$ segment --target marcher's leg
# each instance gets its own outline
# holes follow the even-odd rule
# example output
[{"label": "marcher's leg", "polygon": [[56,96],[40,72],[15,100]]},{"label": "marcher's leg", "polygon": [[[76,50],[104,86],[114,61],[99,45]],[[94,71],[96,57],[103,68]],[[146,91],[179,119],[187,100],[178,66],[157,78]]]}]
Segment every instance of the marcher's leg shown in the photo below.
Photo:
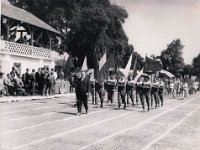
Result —
[{"label": "marcher's leg", "polygon": [[150,110],[150,106],[149,101],[150,97],[149,93],[145,93],[147,94],[145,96],[148,109],[146,110],[149,111]]},{"label": "marcher's leg", "polygon": [[122,93],[118,92],[118,109],[120,109],[121,103],[121,94]]},{"label": "marcher's leg", "polygon": [[87,115],[88,112],[88,98],[86,94],[82,94],[82,98],[83,102],[86,112]]}]

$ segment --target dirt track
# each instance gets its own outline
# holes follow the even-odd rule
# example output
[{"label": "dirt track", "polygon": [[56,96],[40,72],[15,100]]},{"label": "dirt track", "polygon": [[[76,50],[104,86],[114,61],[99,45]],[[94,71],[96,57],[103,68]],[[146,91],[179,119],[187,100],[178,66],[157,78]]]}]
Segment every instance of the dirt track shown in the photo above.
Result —
[{"label": "dirt track", "polygon": [[130,106],[125,110],[117,110],[108,106],[107,101],[105,104],[105,108],[93,108],[93,105],[89,104],[89,114],[79,116],[75,116],[77,110],[73,106],[75,99],[74,95],[67,98],[48,99],[46,100],[29,101],[14,103],[4,103],[0,104],[0,132],[1,148],[4,150],[12,149],[21,150],[73,150],[120,150],[124,149],[129,150],[162,150],[191,150],[200,150],[200,92],[196,95],[194,95],[185,100],[165,99],[164,106],[157,109],[154,109],[149,112],[142,113],[140,105],[134,107]]}]

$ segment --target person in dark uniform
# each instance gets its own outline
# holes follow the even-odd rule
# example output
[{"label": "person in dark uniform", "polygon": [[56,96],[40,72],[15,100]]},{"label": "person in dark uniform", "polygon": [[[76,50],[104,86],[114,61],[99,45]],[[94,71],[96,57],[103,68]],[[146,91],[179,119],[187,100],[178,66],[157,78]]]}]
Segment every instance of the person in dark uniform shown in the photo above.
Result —
[{"label": "person in dark uniform", "polygon": [[108,89],[109,85],[110,76],[107,76],[107,77],[104,82],[104,87],[105,91],[107,94],[107,102],[109,102],[109,94],[108,96],[109,87]]},{"label": "person in dark uniform", "polygon": [[135,84],[136,84],[133,79],[131,75],[129,77],[128,75],[128,80],[126,86],[127,100],[127,107],[129,104],[129,97],[131,99],[133,106],[135,105],[134,102],[134,92]]},{"label": "person in dark uniform", "polygon": [[85,76],[85,72],[83,70],[81,73],[81,78],[77,79],[77,86],[76,84],[77,88],[76,86],[77,90],[77,104],[78,114],[77,114],[78,116],[81,115],[82,111],[82,104],[83,102],[86,112],[87,115],[88,111],[88,97],[90,89],[90,83],[89,78]]},{"label": "person in dark uniform", "polygon": [[103,105],[105,93],[104,88],[104,82],[100,82],[96,81],[95,84],[95,98],[97,102],[97,96],[98,94],[101,102],[100,106],[102,109]]},{"label": "person in dark uniform", "polygon": [[143,86],[142,88],[143,82],[143,77],[140,77],[136,84],[136,98],[141,100],[140,101],[142,104],[143,98]]},{"label": "person in dark uniform", "polygon": [[113,75],[110,77],[111,78],[106,81],[107,87],[108,96],[108,100],[110,100],[112,106],[113,102],[114,94],[116,85],[116,81],[114,77],[114,75]]},{"label": "person in dark uniform", "polygon": [[155,103],[155,108],[159,107],[159,102],[158,93],[159,87],[159,83],[156,78],[155,78],[152,83],[151,86],[152,84],[151,88],[151,92],[150,90],[151,96],[151,109],[153,109],[153,100]]},{"label": "person in dark uniform", "polygon": [[149,105],[150,97],[150,92],[151,84],[149,76],[145,76],[144,79],[143,86],[142,84],[143,91],[142,89],[143,93],[142,100],[141,104],[142,102],[143,111],[145,111],[145,105],[144,98],[146,100],[147,108],[148,106],[147,111],[151,110],[150,109],[150,103]]},{"label": "person in dark uniform", "polygon": [[126,107],[126,102],[125,98],[126,94],[126,82],[123,74],[122,74],[120,79],[119,79],[117,83],[118,87],[118,109],[120,109],[121,105],[121,100],[123,104],[124,102],[124,110]]},{"label": "person in dark uniform", "polygon": [[159,98],[158,101],[160,100],[161,104],[161,106],[163,106],[164,96],[164,85],[165,85],[161,78],[159,80],[159,86],[158,84],[159,88],[158,93]]}]

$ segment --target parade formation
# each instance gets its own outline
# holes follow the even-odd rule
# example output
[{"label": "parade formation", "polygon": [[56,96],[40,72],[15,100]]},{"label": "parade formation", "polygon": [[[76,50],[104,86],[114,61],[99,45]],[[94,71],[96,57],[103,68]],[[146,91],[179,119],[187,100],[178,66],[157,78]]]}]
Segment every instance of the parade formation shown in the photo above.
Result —
[{"label": "parade formation", "polygon": [[[167,96],[173,99],[183,99],[181,100],[187,99],[188,96],[194,94],[198,90],[199,82],[193,82],[192,84],[188,84],[184,79],[176,78],[168,79],[154,76],[154,78],[150,75],[144,73],[139,77],[137,81],[134,80],[131,73],[127,78],[123,74],[117,75],[112,72],[111,71],[109,75],[104,82],[99,82],[92,78],[92,73],[86,74],[85,71],[81,71],[81,76],[77,76],[77,74],[74,74],[74,83],[70,86],[74,86],[76,95],[77,102],[78,114],[76,115],[81,115],[82,111],[81,110],[81,106],[83,102],[87,115],[88,111],[88,101],[91,97],[92,103],[95,107],[104,107],[104,101],[108,101],[111,107],[112,107],[115,101],[118,103],[117,109],[123,108],[124,110],[128,107],[137,107],[140,103],[142,106],[142,112],[149,111],[153,109],[157,109],[158,107],[162,107],[164,103],[164,97]],[[100,105],[98,105],[98,101],[100,101]],[[123,107],[120,106],[123,104]]]}]

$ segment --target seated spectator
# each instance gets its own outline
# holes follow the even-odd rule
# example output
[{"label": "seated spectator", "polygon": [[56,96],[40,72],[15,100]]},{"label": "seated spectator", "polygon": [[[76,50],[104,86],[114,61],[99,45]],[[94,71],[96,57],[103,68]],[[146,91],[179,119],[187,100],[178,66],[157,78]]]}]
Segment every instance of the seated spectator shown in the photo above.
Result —
[{"label": "seated spectator", "polygon": [[10,74],[7,74],[7,76],[4,80],[4,82],[6,93],[7,96],[12,95],[14,95],[14,90],[15,86],[14,85],[11,81],[11,77]]},{"label": "seated spectator", "polygon": [[3,74],[5,73],[0,72],[0,96],[3,96],[5,93],[4,83],[3,80],[4,82],[3,78]]},{"label": "seated spectator", "polygon": [[24,96],[27,95],[27,94],[24,88],[23,89],[24,85],[23,82],[20,76],[18,76],[15,78],[16,90],[16,94],[20,96]]}]

